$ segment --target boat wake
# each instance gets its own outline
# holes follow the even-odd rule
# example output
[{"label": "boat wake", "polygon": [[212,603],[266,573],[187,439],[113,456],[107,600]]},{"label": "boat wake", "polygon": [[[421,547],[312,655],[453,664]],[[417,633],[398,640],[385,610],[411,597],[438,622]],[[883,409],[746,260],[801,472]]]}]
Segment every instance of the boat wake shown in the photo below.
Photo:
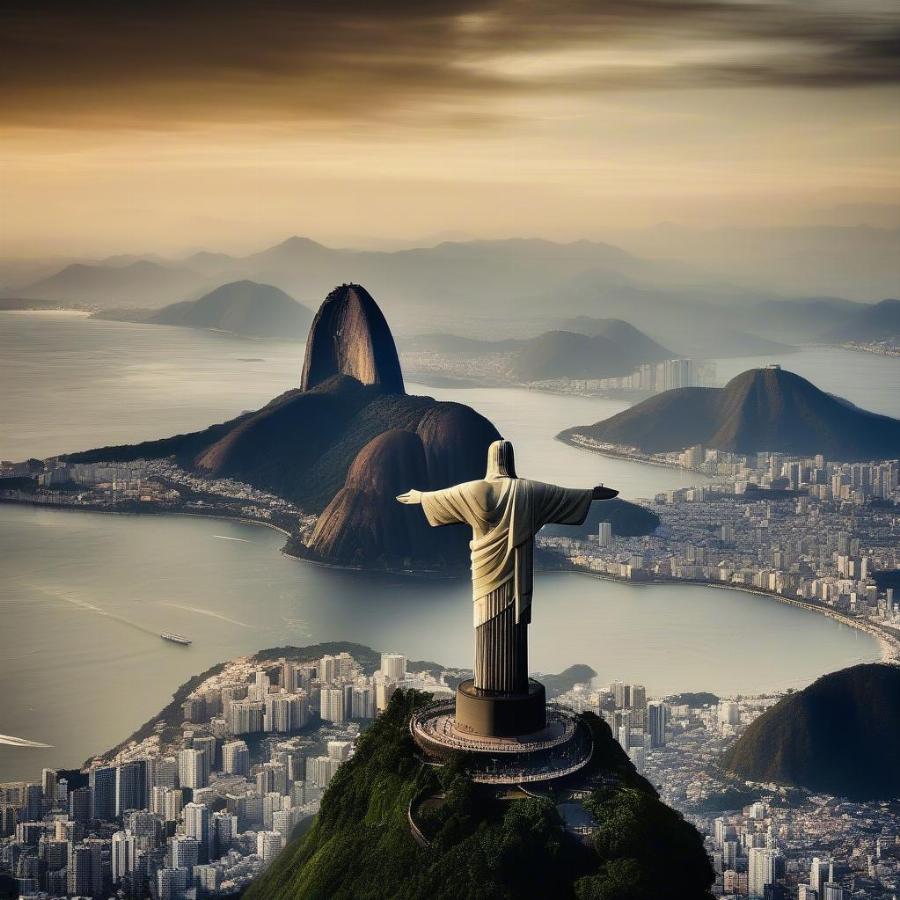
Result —
[{"label": "boat wake", "polygon": [[53,747],[53,745],[40,742],[33,741],[23,738],[0,734],[0,745],[24,748],[44,749]]},{"label": "boat wake", "polygon": [[79,609],[99,615],[146,634],[156,635],[156,631],[133,621],[120,614],[113,613],[78,597],[69,592],[41,585],[33,585],[33,587],[47,595],[70,604]]},{"label": "boat wake", "polygon": [[249,543],[252,543],[247,539],[245,539],[231,536],[219,535],[213,535],[214,538],[230,541]]},{"label": "boat wake", "polygon": [[254,627],[251,625],[210,610],[169,602],[164,602],[159,605],[204,615],[221,620],[240,627],[249,628]]}]

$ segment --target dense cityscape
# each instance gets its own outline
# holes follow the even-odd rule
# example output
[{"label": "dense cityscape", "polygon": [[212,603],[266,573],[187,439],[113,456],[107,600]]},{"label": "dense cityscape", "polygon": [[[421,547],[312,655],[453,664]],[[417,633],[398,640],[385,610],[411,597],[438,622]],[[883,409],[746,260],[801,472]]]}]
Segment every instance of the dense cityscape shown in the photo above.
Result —
[{"label": "dense cityscape", "polygon": [[[867,630],[884,642],[886,655],[896,657],[900,648],[900,611],[893,586],[877,577],[900,566],[900,517],[897,512],[899,460],[849,464],[826,461],[823,457],[799,458],[779,453],[761,453],[751,457],[692,447],[678,454],[658,455],[661,461],[717,477],[716,482],[662,493],[643,503],[659,516],[661,524],[651,536],[615,537],[609,523],[601,522],[597,534],[582,538],[544,536],[538,540],[543,547],[564,554],[573,566],[600,575],[635,580],[674,579],[710,583],[766,592],[788,602],[798,603]],[[592,446],[602,452],[611,448]]]},{"label": "dense cityscape", "polygon": [[182,701],[117,749],[88,761],[83,769],[62,773],[45,768],[41,782],[0,784],[0,870],[15,876],[18,895],[29,900],[63,896],[120,897],[173,900],[240,892],[275,857],[298,827],[317,813],[321,796],[340,764],[351,756],[360,729],[384,708],[397,688],[426,690],[438,696],[451,691],[429,671],[407,672],[407,659],[389,652],[365,667],[346,651],[308,661],[272,660],[244,657],[217,667]]},{"label": "dense cityscape", "polygon": [[298,529],[302,535],[316,521],[286,499],[234,479],[213,479],[189,472],[169,459],[102,463],[69,463],[56,457],[44,461],[0,462],[0,501],[115,511],[144,512],[161,511],[244,519],[271,526],[287,533]]},{"label": "dense cityscape", "polygon": [[[401,653],[356,657],[345,651],[307,660],[287,652],[279,657],[263,653],[214,667],[193,689],[119,747],[87,761],[81,769],[42,772],[41,782],[0,784],[0,870],[12,878],[22,900],[78,896],[180,900],[237,894],[267,867],[292,836],[302,834],[317,812],[322,795],[341,764],[352,756],[357,738],[398,689],[417,689],[448,698],[464,672],[428,667],[415,672]],[[665,802],[682,812],[703,833],[716,873],[715,896],[836,900],[893,898],[900,887],[900,809],[896,802],[855,803],[803,791],[741,782],[719,769],[718,759],[751,721],[777,701],[776,696],[721,699],[706,693],[652,700],[643,686],[616,681],[606,689],[579,683],[556,698],[556,702],[577,712],[591,711],[603,717],[639,772],[651,780]],[[580,823],[573,833],[585,838],[591,831]]]},{"label": "dense cityscape", "polygon": [[605,691],[582,685],[556,699],[579,711],[598,709],[637,768],[656,786],[665,802],[682,812],[704,834],[717,876],[714,892],[720,897],[789,898],[801,900],[893,899],[900,888],[900,804],[893,802],[855,802],[772,785],[750,785],[722,771],[718,761],[751,721],[777,702],[778,696],[718,698],[708,694],[689,694],[649,702],[644,686],[615,682]]}]

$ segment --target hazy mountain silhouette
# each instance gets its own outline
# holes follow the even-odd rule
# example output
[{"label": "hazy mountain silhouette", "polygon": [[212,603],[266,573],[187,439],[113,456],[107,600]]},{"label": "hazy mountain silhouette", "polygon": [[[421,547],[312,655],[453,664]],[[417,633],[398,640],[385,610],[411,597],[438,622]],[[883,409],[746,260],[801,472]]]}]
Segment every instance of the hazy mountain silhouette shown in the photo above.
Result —
[{"label": "hazy mountain silhouette", "polygon": [[668,285],[660,287],[620,280],[611,284],[607,272],[584,274],[572,280],[554,295],[543,298],[545,309],[558,311],[558,328],[592,335],[604,332],[609,317],[625,320],[680,356],[700,357],[755,355],[784,352],[789,349],[775,329],[768,326],[764,317],[744,313],[762,300],[761,295],[747,291],[737,292],[732,288],[679,288]]},{"label": "hazy mountain silhouette", "polygon": [[490,312],[502,315],[514,309],[521,299],[538,291],[551,291],[574,275],[601,267],[636,277],[653,274],[660,267],[654,262],[638,259],[613,245],[584,241],[565,244],[542,240],[517,239],[493,241],[447,242],[435,246],[388,252],[330,248],[304,237],[294,236],[266,250],[242,257],[202,251],[167,267],[145,261],[132,264],[139,267],[129,274],[119,264],[71,264],[48,278],[15,287],[18,296],[88,302],[105,306],[157,306],[195,294],[228,280],[252,280],[274,285],[296,297],[322,296],[336,283],[348,280],[369,285],[377,292],[389,293],[396,309],[438,308],[449,303],[485,314],[485,301],[490,300]]},{"label": "hazy mountain silhouette", "polygon": [[762,316],[772,328],[778,329],[790,339],[802,342],[813,342],[842,343],[848,341],[878,341],[900,336],[900,299],[886,299],[876,303],[861,303],[834,297],[823,297],[792,300],[765,301],[752,310],[754,314]]},{"label": "hazy mountain silhouette", "polygon": [[618,319],[592,320],[593,335],[569,331],[550,331],[529,339],[483,340],[441,333],[420,336],[402,341],[402,347],[409,352],[424,351],[477,358],[499,353],[511,354],[508,371],[511,380],[521,382],[560,378],[597,378],[630,374],[639,364],[673,358],[674,354],[628,323]]},{"label": "hazy mountain silhouette", "polygon": [[640,364],[673,358],[674,354],[625,321],[608,319],[598,321],[598,332],[592,336],[566,331],[554,331],[543,334],[526,343],[513,359],[511,373],[516,380],[524,382],[558,378],[599,378],[629,374]]},{"label": "hazy mountain silhouette", "polygon": [[566,438],[576,432],[609,442],[636,447],[649,452],[675,450],[696,444],[743,453],[768,450],[804,455],[823,453],[829,458],[843,461],[895,457],[900,453],[900,421],[862,410],[823,392],[802,377],[779,368],[751,369],[736,376],[723,388],[683,388],[664,392],[594,425],[569,428],[559,436]]},{"label": "hazy mountain silhouette", "polygon": [[220,330],[244,336],[290,340],[305,338],[313,317],[312,312],[276,287],[249,281],[240,281],[222,285],[199,299],[172,304],[152,314],[145,320],[150,323]]},{"label": "hazy mountain silhouette", "polygon": [[825,331],[822,337],[836,343],[847,341],[880,341],[892,338],[900,339],[900,299],[886,299],[876,304],[859,306],[842,322]]},{"label": "hazy mountain silhouette", "polygon": [[787,339],[801,343],[820,340],[823,333],[839,327],[851,319],[856,312],[868,308],[867,304],[855,302],[836,297],[814,297],[789,300],[775,300],[763,301],[749,310],[746,317],[754,317],[764,320],[769,328],[781,334]]},{"label": "hazy mountain silhouette", "polygon": [[789,694],[751,723],[738,741],[724,756],[723,767],[749,780],[801,786],[813,791],[848,797],[856,800],[893,799],[900,795],[900,769],[896,764],[900,756],[900,666],[866,663],[823,676],[804,690]]},{"label": "hazy mountain silhouette", "polygon": [[[708,273],[707,279],[720,279],[746,284],[784,296],[805,296],[837,294],[856,300],[892,295],[897,289],[897,259],[900,252],[900,228],[896,227],[896,212],[893,208],[885,221],[890,227],[831,224],[779,227],[737,227],[703,228],[668,223],[612,237],[638,255],[674,257],[686,264],[700,267]],[[858,223],[873,214],[871,208],[851,212]]]},{"label": "hazy mountain silhouette", "polygon": [[185,267],[174,267],[142,259],[125,265],[105,264],[90,265],[78,263],[68,265],[53,275],[32,283],[18,291],[19,295],[54,301],[127,307],[153,307],[184,298],[187,294],[200,290],[206,282],[202,275]]},{"label": "hazy mountain silhouette", "polygon": [[[757,288],[683,260],[636,256],[613,244],[596,241],[561,243],[539,239],[450,241],[432,246],[390,251],[331,248],[308,238],[294,236],[262,251],[242,256],[203,251],[173,262],[127,254],[95,263],[74,262],[36,280],[28,280],[28,272],[46,271],[46,266],[0,265],[5,296],[114,307],[158,308],[177,300],[193,299],[227,281],[249,280],[272,285],[297,298],[321,297],[335,284],[349,279],[392,297],[391,315],[407,332],[420,326],[422,312],[427,311],[433,327],[466,329],[467,337],[478,337],[484,323],[502,323],[508,330],[499,337],[517,337],[548,328],[591,333],[590,326],[569,324],[576,317],[624,319],[679,356],[755,355],[785,350],[784,339],[805,340],[837,321],[818,317],[812,309],[808,328],[781,329],[774,309],[766,310],[765,302],[792,304]],[[891,246],[890,239],[874,236],[882,254]],[[808,249],[818,246],[812,238],[796,246]],[[834,243],[826,234],[823,247]]]}]

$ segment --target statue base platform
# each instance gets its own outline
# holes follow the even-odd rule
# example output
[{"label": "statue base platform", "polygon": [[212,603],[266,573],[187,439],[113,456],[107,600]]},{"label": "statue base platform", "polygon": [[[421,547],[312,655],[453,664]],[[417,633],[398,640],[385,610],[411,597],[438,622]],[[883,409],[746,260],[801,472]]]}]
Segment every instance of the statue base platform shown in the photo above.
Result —
[{"label": "statue base platform", "polygon": [[455,727],[458,732],[479,737],[512,737],[539,732],[547,725],[545,688],[538,682],[530,678],[527,692],[512,694],[485,691],[475,688],[472,678],[459,684],[456,696]]},{"label": "statue base platform", "polygon": [[[593,743],[589,729],[574,713],[554,707],[541,708],[542,726],[530,732],[521,732],[507,736],[476,734],[462,729],[457,721],[459,694],[455,705],[453,701],[436,701],[417,711],[410,720],[411,736],[426,758],[439,766],[454,754],[465,753],[468,760],[468,774],[473,781],[486,784],[505,785],[537,784],[565,778],[581,771],[593,757]],[[464,703],[472,697],[463,690]],[[537,685],[542,699],[544,695],[542,686]]]}]

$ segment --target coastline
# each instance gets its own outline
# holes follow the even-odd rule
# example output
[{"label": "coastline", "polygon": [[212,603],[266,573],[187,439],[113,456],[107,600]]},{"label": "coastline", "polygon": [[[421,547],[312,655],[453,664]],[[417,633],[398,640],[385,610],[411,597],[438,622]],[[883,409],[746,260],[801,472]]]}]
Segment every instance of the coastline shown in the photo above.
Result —
[{"label": "coastline", "polygon": [[[868,634],[880,643],[883,662],[900,664],[900,634],[896,635],[869,622],[856,619],[830,607],[802,599],[786,597],[775,592],[756,587],[677,578],[657,575],[646,581],[637,582],[573,565],[566,560],[561,566],[537,566],[536,572],[564,572],[617,582],[632,586],[661,584],[690,585],[712,589],[723,589],[766,597],[781,603],[824,615],[837,623],[846,625]],[[98,512],[122,516],[161,515],[174,515],[233,522],[270,528],[290,538],[292,533],[274,523],[241,517],[172,510],[158,511],[122,511],[97,507],[77,507],[67,504],[38,504],[0,498],[0,503],[19,506],[46,507],[57,510]],[[447,573],[425,570],[370,568],[338,564],[287,551],[285,543],[278,552],[290,559],[332,570],[370,576],[401,577],[424,581],[453,581],[462,577],[462,573]],[[560,554],[553,554],[563,560]]]},{"label": "coastline", "polygon": [[0,504],[37,508],[47,508],[59,511],[88,512],[125,516],[181,516],[233,522],[266,527],[279,532],[287,537],[292,537],[291,532],[274,523],[268,521],[237,516],[230,516],[212,513],[203,513],[173,509],[119,510],[101,506],[49,503],[33,503],[27,501],[0,497]]},{"label": "coastline", "polygon": [[865,353],[890,359],[900,359],[900,349],[894,348],[880,348],[876,346],[861,344],[856,344],[850,342],[839,345],[841,349],[861,353]]},{"label": "coastline", "polygon": [[601,580],[607,580],[634,586],[652,586],[656,584],[690,585],[712,589],[722,589],[760,596],[814,613],[818,613],[838,623],[852,627],[867,634],[877,640],[881,648],[883,664],[900,664],[900,634],[895,635],[870,622],[859,620],[825,605],[797,598],[786,597],[775,592],[751,586],[720,583],[661,576],[656,576],[646,581],[637,582],[606,573],[602,573],[569,564],[558,569],[543,569],[538,571],[554,571],[586,576]]},{"label": "coastline", "polygon": [[690,471],[710,478],[709,474],[697,467],[682,466],[639,453],[628,452],[625,448],[620,452],[610,449],[601,449],[575,439],[570,433],[575,429],[567,429],[555,436],[555,439],[569,446],[599,455],[630,462],[656,466],[677,471]]}]

